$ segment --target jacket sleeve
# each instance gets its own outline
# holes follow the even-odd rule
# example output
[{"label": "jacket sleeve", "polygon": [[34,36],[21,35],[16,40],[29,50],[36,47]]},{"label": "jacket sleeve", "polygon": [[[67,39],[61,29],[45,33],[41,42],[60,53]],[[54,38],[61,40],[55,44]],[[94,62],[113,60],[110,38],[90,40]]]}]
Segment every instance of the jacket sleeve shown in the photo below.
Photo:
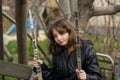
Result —
[{"label": "jacket sleeve", "polygon": [[86,55],[85,66],[86,70],[85,68],[87,75],[87,80],[102,80],[102,77],[100,73],[100,70],[98,62],[96,53],[93,48],[92,44],[88,44],[86,50]]},{"label": "jacket sleeve", "polygon": [[[49,69],[47,65],[46,67],[46,64],[42,63],[44,64],[41,65],[42,73],[43,80],[57,80],[57,68],[55,62],[55,58],[53,58],[52,65],[51,69],[50,67]],[[37,72],[36,71],[36,68],[34,66],[33,71]]]}]

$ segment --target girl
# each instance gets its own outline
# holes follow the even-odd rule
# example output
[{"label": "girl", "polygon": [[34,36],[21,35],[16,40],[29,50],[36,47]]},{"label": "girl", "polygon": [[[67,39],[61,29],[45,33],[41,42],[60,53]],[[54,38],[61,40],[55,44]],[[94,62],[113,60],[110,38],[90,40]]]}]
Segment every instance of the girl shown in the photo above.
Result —
[{"label": "girl", "polygon": [[[102,77],[100,73],[100,69],[98,63],[97,57],[95,51],[94,51],[92,43],[90,41],[83,39],[85,38],[80,37],[81,45],[81,58],[82,70],[78,70],[77,67],[76,47],[76,42],[75,42],[76,37],[75,28],[73,24],[67,19],[61,19],[56,21],[55,21],[49,29],[48,32],[48,37],[50,41],[49,50],[49,51],[52,55],[52,68],[48,68],[43,62],[42,60],[38,60],[34,58],[34,66],[36,67],[41,66],[42,70],[43,79],[46,80],[80,80],[102,80]],[[35,70],[35,68],[34,67],[34,72]]]}]

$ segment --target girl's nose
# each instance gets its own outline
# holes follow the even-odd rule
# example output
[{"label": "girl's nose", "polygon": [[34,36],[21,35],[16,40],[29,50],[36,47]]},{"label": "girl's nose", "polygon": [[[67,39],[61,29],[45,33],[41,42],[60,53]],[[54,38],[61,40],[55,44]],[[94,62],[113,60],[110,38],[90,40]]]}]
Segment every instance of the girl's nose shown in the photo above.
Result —
[{"label": "girl's nose", "polygon": [[59,34],[57,37],[58,40],[61,40],[61,36]]}]

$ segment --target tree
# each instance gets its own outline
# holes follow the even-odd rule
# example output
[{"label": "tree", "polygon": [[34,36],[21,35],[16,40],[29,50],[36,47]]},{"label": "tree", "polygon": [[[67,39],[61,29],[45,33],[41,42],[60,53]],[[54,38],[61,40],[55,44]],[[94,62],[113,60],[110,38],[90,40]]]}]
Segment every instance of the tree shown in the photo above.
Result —
[{"label": "tree", "polygon": [[[66,15],[71,14],[71,16],[72,18],[73,14],[73,10],[75,9],[76,3],[77,3],[78,3],[79,14],[80,15],[79,18],[79,27],[82,33],[85,34],[86,29],[88,25],[88,23],[93,17],[102,16],[108,16],[104,18],[106,19],[105,20],[103,19],[104,20],[100,23],[104,22],[106,24],[107,21],[107,25],[105,26],[108,26],[107,33],[106,33],[108,38],[109,38],[113,35],[110,34],[110,27],[108,27],[112,25],[110,24],[114,24],[113,26],[115,26],[115,25],[114,22],[110,22],[113,20],[110,20],[110,16],[115,14],[119,12],[120,12],[120,5],[115,4],[115,1],[117,4],[119,0],[79,0],[77,1],[79,2],[76,2],[77,0],[63,0],[59,0],[59,4],[63,7],[62,8],[63,11]],[[98,3],[96,4],[101,6],[97,6],[95,5],[96,3]],[[71,13],[70,12],[68,9],[72,10],[71,11]],[[66,5],[70,5],[69,7]],[[107,6],[102,5],[104,4]],[[108,44],[109,46],[109,43],[105,43]],[[107,40],[106,42],[108,42]],[[67,3],[68,2],[70,3]],[[64,3],[66,4],[63,4]]]}]

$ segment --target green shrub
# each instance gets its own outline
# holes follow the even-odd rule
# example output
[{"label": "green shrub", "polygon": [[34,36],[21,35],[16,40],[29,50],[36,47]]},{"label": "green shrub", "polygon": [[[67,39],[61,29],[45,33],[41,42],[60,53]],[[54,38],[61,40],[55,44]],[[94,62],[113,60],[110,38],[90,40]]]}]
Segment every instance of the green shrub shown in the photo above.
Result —
[{"label": "green shrub", "polygon": [[[17,48],[17,41],[15,40],[13,40],[9,42],[7,46],[6,44],[6,46],[8,50],[14,58],[16,58],[15,60],[17,60],[17,55],[18,55]],[[31,40],[29,39],[27,40],[28,48],[28,56],[29,58],[33,58],[34,56],[33,44]],[[40,41],[39,44],[45,53],[46,55],[48,51],[48,41],[46,38],[44,41]],[[41,52],[39,48],[38,47],[38,52],[40,55],[40,57],[44,60],[45,60],[44,57]],[[41,56],[42,56],[43,57],[41,57]]]},{"label": "green shrub", "polygon": [[11,54],[12,55],[17,54],[17,41],[15,40],[13,40],[9,42],[7,46],[6,44],[6,46],[8,50]]},{"label": "green shrub", "polygon": [[108,38],[107,43],[106,45],[104,41],[106,38],[106,36],[99,35],[87,34],[86,35],[87,39],[91,40],[92,41],[94,45],[93,45],[96,52],[99,52],[104,53],[106,48],[108,47],[106,47],[108,43],[109,44],[110,44],[112,48],[113,49],[118,52],[120,51],[120,42],[118,42],[113,39],[112,40]]}]

